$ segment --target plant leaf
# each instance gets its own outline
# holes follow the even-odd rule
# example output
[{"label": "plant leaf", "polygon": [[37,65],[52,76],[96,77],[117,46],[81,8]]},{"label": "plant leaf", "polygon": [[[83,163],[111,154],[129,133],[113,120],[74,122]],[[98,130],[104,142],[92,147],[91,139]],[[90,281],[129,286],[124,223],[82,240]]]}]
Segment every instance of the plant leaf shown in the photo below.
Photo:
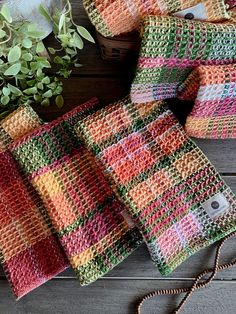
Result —
[{"label": "plant leaf", "polygon": [[28,25],[28,31],[33,31],[31,32],[36,31],[37,31],[37,25],[35,23],[31,23],[29,24]]},{"label": "plant leaf", "polygon": [[36,47],[36,52],[39,53],[43,53],[41,52],[45,51],[45,47],[43,43],[44,42],[38,42],[37,46]]},{"label": "plant leaf", "polygon": [[60,32],[64,24],[65,20],[65,14],[62,14],[59,21],[59,27],[58,25],[59,31]]},{"label": "plant leaf", "polygon": [[22,65],[21,70],[22,73],[27,75],[30,71],[31,70],[26,67],[23,67]]},{"label": "plant leaf", "polygon": [[11,63],[13,63],[19,60],[21,56],[21,48],[18,46],[14,46],[16,47],[11,48],[8,54],[8,61]]},{"label": "plant leaf", "polygon": [[28,61],[32,61],[33,57],[34,56],[30,53],[24,53],[22,56],[22,57],[24,60],[30,62]]},{"label": "plant leaf", "polygon": [[30,87],[32,88],[25,89],[23,92],[28,95],[31,95],[37,93],[37,88],[35,87]]},{"label": "plant leaf", "polygon": [[55,64],[63,64],[63,61],[61,57],[57,56],[56,56],[53,61],[54,61]]},{"label": "plant leaf", "polygon": [[27,33],[29,37],[35,38],[38,39],[44,36],[45,32],[41,31],[38,31],[37,25],[35,24],[28,24],[28,29]]},{"label": "plant leaf", "polygon": [[10,100],[9,96],[2,96],[1,99],[1,104],[3,105],[7,105],[8,104]]},{"label": "plant leaf", "polygon": [[46,98],[41,102],[41,106],[48,107],[50,104],[50,102],[48,98]]},{"label": "plant leaf", "polygon": [[83,47],[84,45],[82,40],[80,36],[76,33],[74,33],[72,41],[72,44],[79,49],[83,49]]},{"label": "plant leaf", "polygon": [[50,98],[54,95],[53,94],[51,90],[49,90],[45,92],[42,96],[45,98]]},{"label": "plant leaf", "polygon": [[32,47],[32,41],[30,39],[26,38],[24,40],[23,38],[22,45],[23,47],[28,49]]},{"label": "plant leaf", "polygon": [[17,75],[20,72],[21,68],[21,64],[19,63],[15,63],[17,64],[14,64],[7,69],[4,73],[5,76],[13,76]]},{"label": "plant leaf", "polygon": [[58,95],[55,100],[57,106],[60,110],[64,105],[64,99],[62,95]]},{"label": "plant leaf", "polygon": [[10,14],[10,11],[7,5],[5,4],[3,5],[2,5],[0,13],[5,19],[7,22],[12,23],[12,18]]},{"label": "plant leaf", "polygon": [[44,74],[41,68],[37,70],[36,75],[39,79],[40,78],[44,77]]},{"label": "plant leaf", "polygon": [[77,29],[78,33],[85,39],[93,43],[95,43],[95,41],[88,31],[87,30],[87,29],[82,26],[78,26]]},{"label": "plant leaf", "polygon": [[3,87],[2,91],[4,96],[9,96],[11,91],[10,90],[9,88],[5,87]]},{"label": "plant leaf", "polygon": [[40,82],[37,84],[37,88],[41,90],[45,89],[44,88],[44,86],[42,82]]},{"label": "plant leaf", "polygon": [[10,84],[6,85],[8,86],[8,88],[11,92],[17,96],[23,95],[22,94],[21,90],[14,86]]},{"label": "plant leaf", "polygon": [[34,100],[38,103],[39,103],[43,100],[42,99],[41,95],[35,94],[34,96]]},{"label": "plant leaf", "polygon": [[50,53],[50,54],[54,55],[56,52],[54,48],[49,47],[48,50]]},{"label": "plant leaf", "polygon": [[49,84],[50,82],[50,78],[47,76],[43,78],[42,81],[43,84]]},{"label": "plant leaf", "polygon": [[49,13],[45,7],[41,4],[39,7],[39,11],[41,15],[45,17],[46,20],[50,22],[51,20],[52,22],[52,19]]}]

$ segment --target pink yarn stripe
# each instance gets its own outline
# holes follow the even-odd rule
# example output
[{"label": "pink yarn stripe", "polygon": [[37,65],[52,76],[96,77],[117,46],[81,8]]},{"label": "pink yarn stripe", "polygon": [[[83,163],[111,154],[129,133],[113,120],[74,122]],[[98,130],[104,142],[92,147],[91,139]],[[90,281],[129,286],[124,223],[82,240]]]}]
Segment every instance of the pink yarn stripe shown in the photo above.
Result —
[{"label": "pink yarn stripe", "polygon": [[[69,256],[75,256],[82,253],[87,249],[96,244],[108,235],[113,231],[115,227],[116,221],[112,222],[109,226],[104,223],[106,214],[111,220],[112,218],[110,212],[111,210],[116,211],[112,206],[107,206],[105,209],[103,214],[97,212],[92,219],[88,221],[85,225],[81,226],[68,234],[63,236],[60,240],[62,244],[64,249]],[[87,230],[91,230],[95,228],[95,226],[100,230],[99,234],[95,229],[93,233],[89,235]],[[82,238],[87,239],[87,241],[81,241]],[[122,221],[122,216],[120,220]]]},{"label": "pink yarn stripe", "polygon": [[150,102],[154,100],[161,100],[164,98],[172,98],[176,97],[176,90],[179,84],[175,83],[167,83],[165,84],[161,83],[159,84],[133,84],[133,86],[131,92],[131,100],[135,103],[141,103]]},{"label": "pink yarn stripe", "polygon": [[57,169],[59,167],[63,164],[70,161],[71,160],[71,156],[75,156],[79,153],[76,151],[75,151],[69,156],[65,156],[61,159],[56,161],[48,166],[43,167],[39,170],[31,174],[29,178],[30,180],[42,175],[49,172],[51,170]]},{"label": "pink yarn stripe", "polygon": [[180,68],[195,67],[202,65],[215,65],[228,64],[233,63],[233,59],[209,60],[192,60],[186,59],[170,58],[160,57],[154,58],[150,58],[140,57],[138,65],[141,68],[145,68],[149,69],[158,67],[159,66],[166,66],[171,68],[176,67]]},{"label": "pink yarn stripe", "polygon": [[[201,102],[197,100],[195,102],[195,106],[192,111],[190,116],[201,118],[208,118],[208,117],[212,118],[225,117],[229,116],[236,115],[236,99],[233,99],[229,97],[225,99],[218,99],[216,102],[216,99],[211,101],[205,101]],[[226,113],[225,106],[228,104],[233,102],[234,104],[235,102],[235,106],[232,106]]]}]

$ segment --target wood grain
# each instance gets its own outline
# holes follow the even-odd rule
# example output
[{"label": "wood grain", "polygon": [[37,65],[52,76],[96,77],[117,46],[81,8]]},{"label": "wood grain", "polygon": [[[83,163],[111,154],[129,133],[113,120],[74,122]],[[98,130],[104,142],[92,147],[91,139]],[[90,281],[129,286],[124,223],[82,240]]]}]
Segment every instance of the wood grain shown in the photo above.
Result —
[{"label": "wood grain", "polygon": [[[134,314],[137,301],[140,297],[149,292],[158,289],[175,288],[185,286],[190,286],[192,282],[174,281],[148,280],[100,280],[90,286],[81,288],[75,280],[63,279],[65,280],[53,280],[40,287],[27,296],[17,302],[14,301],[6,281],[0,281],[0,303],[1,313],[6,314],[90,314]],[[194,314],[206,313],[209,314],[235,313],[235,303],[231,301],[235,299],[236,281],[222,282],[215,281],[209,288],[196,292],[184,309],[183,313]],[[163,314],[170,313],[176,306],[182,297],[179,296],[162,296],[164,297],[155,298],[146,303],[142,313],[149,314]]]}]

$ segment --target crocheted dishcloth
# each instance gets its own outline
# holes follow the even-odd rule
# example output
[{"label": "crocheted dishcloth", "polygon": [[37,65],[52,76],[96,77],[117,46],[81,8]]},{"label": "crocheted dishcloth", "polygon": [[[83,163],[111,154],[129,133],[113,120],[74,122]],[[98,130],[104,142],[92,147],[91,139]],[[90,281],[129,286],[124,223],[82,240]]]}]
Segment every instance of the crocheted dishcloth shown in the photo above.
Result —
[{"label": "crocheted dishcloth", "polygon": [[124,205],[118,201],[96,163],[95,159],[74,133],[74,125],[98,105],[98,101],[93,99],[40,129],[19,141],[12,148],[12,152],[43,200],[58,236],[70,262],[82,285],[89,284],[102,276],[123,260],[138,247],[142,239],[141,235],[134,226],[130,226],[123,215]]},{"label": "crocheted dishcloth", "polygon": [[139,60],[135,78],[132,85],[131,94],[131,98],[133,102],[139,103],[176,97],[178,87],[187,77],[193,68],[202,65],[215,65],[233,63],[236,59],[236,24],[216,24],[204,22],[193,21],[172,17],[161,17],[149,16],[143,22],[143,35]]},{"label": "crocheted dishcloth", "polygon": [[190,136],[201,138],[236,138],[236,64],[232,65],[218,66],[201,66],[193,71],[181,87],[179,98],[189,100],[195,100],[193,109],[187,118],[185,129]]},{"label": "crocheted dishcloth", "polygon": [[[191,7],[199,5],[202,12],[196,19],[205,20],[213,22],[218,22],[226,19],[230,19],[230,14],[227,10],[227,7],[224,0],[175,0],[177,1],[169,0],[146,0],[142,1],[138,0],[83,0],[84,6],[92,23],[100,33],[106,36],[113,36],[132,31],[138,29],[139,25],[141,19],[149,15],[170,15],[182,10],[189,9],[189,14],[191,11]],[[183,13],[188,13],[188,11]]]},{"label": "crocheted dishcloth", "polygon": [[30,106],[22,106],[0,122],[0,229],[0,259],[13,292],[18,299],[53,277],[68,267],[68,262],[60,245],[52,229],[44,207],[37,194],[24,175],[8,149],[8,145],[16,140],[21,136],[39,127],[42,122]]},{"label": "crocheted dishcloth", "polygon": [[[131,103],[129,98],[100,110],[81,121],[78,126],[88,146],[102,166],[106,175],[117,194],[125,203],[130,215],[140,229],[147,244],[153,260],[159,268],[160,272],[165,275],[170,273],[188,257],[199,250],[224,237],[236,229],[236,198],[232,192],[200,149],[191,141],[166,105],[161,102],[138,104]],[[211,208],[211,204],[215,209]]]}]

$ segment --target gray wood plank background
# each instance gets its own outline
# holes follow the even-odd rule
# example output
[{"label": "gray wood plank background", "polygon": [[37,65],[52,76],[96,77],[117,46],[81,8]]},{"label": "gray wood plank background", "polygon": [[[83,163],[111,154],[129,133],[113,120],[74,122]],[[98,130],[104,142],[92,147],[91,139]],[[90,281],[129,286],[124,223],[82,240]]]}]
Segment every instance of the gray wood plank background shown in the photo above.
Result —
[{"label": "gray wood plank background", "polygon": [[[0,307],[1,313],[8,314],[72,314],[76,313],[83,314],[133,314],[136,303],[137,297],[149,291],[159,288],[175,288],[181,286],[190,286],[191,282],[172,280],[173,281],[144,279],[142,280],[128,279],[107,280],[100,280],[88,287],[81,288],[75,280],[66,279],[62,280],[58,279],[54,279],[40,287],[22,300],[16,302],[12,299],[10,290],[5,281],[0,281]],[[235,313],[235,298],[236,282],[227,282],[216,281],[206,290],[202,290],[195,293],[191,300],[184,309],[183,314],[196,314],[203,313],[210,314]],[[150,300],[143,308],[143,313],[148,314],[161,314],[170,313],[176,306],[180,300],[179,296],[166,296]]]},{"label": "gray wood plank background", "polygon": [[[205,268],[212,266],[216,244],[194,255],[179,267],[174,273],[167,277],[162,277],[150,260],[146,247],[142,245],[137,251],[102,279],[87,287],[81,287],[75,277],[73,271],[69,269],[57,277],[16,302],[9,287],[2,270],[0,268],[0,314],[72,314],[76,313],[83,314],[134,314],[136,303],[141,296],[156,289],[184,287],[190,286],[194,277]],[[87,43],[84,50],[79,55],[80,62],[85,65],[78,70],[74,70],[71,78],[65,82],[65,89],[64,96],[67,103],[60,111],[54,106],[47,108],[35,108],[46,121],[51,120],[96,95],[105,104],[118,100],[128,94],[133,72],[133,65],[123,65],[106,62],[101,59],[97,45]],[[191,300],[184,309],[183,313],[194,314],[204,313],[209,314],[236,314],[236,267],[230,270],[219,273],[211,286],[195,293]],[[196,142],[209,158],[220,172],[230,187],[236,192],[236,140],[197,140]],[[142,312],[148,314],[170,313],[178,303],[180,296],[155,298],[146,304]],[[77,23],[86,27],[94,34],[94,30],[84,11],[81,0],[73,0],[74,16]],[[235,257],[235,239],[231,239],[226,245],[222,259],[223,263]],[[50,37],[45,41],[46,45],[54,45],[54,38]],[[179,106],[178,111],[184,110]]]}]

